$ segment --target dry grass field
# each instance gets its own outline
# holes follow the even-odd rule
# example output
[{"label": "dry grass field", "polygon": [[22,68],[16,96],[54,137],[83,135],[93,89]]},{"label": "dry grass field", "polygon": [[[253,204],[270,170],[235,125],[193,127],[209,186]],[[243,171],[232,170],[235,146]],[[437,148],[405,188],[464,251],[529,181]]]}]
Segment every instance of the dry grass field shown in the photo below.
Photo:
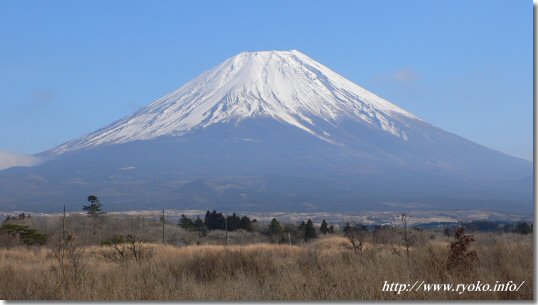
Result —
[{"label": "dry grass field", "polygon": [[[0,250],[0,299],[13,300],[375,300],[396,299],[456,300],[483,299],[491,300],[512,299],[533,300],[533,246],[532,235],[477,233],[472,248],[477,251],[478,259],[471,272],[448,271],[446,267],[449,238],[438,234],[427,238],[410,249],[409,256],[394,254],[390,244],[373,245],[366,242],[362,256],[355,252],[346,238],[336,234],[298,245],[259,243],[240,245],[192,245],[180,247],[153,243],[144,245],[154,254],[149,258],[139,263],[133,261],[125,265],[114,263],[102,256],[108,250],[106,246],[88,245],[78,248],[82,253],[76,275],[68,262],[63,277],[59,271],[58,261],[48,247],[30,247],[20,246]],[[489,283],[513,281],[518,283],[526,281],[518,292],[430,292],[418,291],[397,293],[381,291],[385,281],[413,284],[417,281],[429,283]]]}]

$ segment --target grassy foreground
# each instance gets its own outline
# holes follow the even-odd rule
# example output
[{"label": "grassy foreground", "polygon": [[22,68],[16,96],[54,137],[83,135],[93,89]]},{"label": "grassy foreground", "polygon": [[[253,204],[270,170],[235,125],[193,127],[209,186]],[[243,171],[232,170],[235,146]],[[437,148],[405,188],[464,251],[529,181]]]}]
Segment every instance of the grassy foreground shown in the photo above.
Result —
[{"label": "grassy foreground", "polygon": [[[513,234],[496,235],[480,233],[475,235],[476,241],[473,245],[479,259],[471,273],[446,271],[448,239],[436,238],[411,249],[409,257],[394,255],[388,245],[365,251],[362,255],[355,253],[346,238],[339,236],[324,237],[310,243],[294,246],[261,243],[257,244],[232,246],[214,245],[195,245],[180,247],[151,244],[154,256],[141,264],[133,263],[123,266],[106,260],[103,256],[104,246],[84,246],[82,271],[73,277],[78,280],[64,280],[58,274],[58,265],[52,252],[45,247],[36,248],[18,247],[0,250],[0,299],[13,300],[264,300],[348,300],[423,299],[437,300],[454,299],[533,299],[533,258],[532,235],[525,236]],[[416,281],[430,283],[472,283],[478,281],[485,283],[505,282],[510,281],[526,281],[518,292],[430,292],[418,291],[397,293],[382,291],[384,281],[414,284]]]}]

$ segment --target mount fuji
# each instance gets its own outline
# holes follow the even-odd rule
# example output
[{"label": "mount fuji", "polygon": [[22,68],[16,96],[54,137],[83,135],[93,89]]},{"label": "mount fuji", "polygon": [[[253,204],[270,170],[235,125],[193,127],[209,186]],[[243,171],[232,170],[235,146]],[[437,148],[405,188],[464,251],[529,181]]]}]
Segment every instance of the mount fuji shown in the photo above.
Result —
[{"label": "mount fuji", "polygon": [[40,211],[57,210],[60,204],[80,204],[88,194],[96,194],[110,210],[167,208],[190,209],[223,209],[241,211],[349,211],[399,209],[479,209],[530,212],[533,205],[533,180],[532,163],[490,149],[438,128],[357,85],[296,50],[240,53],[174,91],[132,114],[98,130],[36,155],[43,161],[34,167],[13,167],[0,172],[0,210],[26,209]]}]

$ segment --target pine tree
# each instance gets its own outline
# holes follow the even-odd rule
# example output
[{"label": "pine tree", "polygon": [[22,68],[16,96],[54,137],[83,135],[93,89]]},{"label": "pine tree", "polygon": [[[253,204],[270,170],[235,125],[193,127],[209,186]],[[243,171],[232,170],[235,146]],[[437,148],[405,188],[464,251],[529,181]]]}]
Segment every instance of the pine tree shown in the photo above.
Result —
[{"label": "pine tree", "polygon": [[226,228],[226,219],[222,213],[220,212],[213,211],[214,214],[213,215],[215,221],[216,229],[221,230],[225,230]]},{"label": "pine tree", "polygon": [[529,224],[525,222],[520,222],[522,223],[518,223],[514,231],[515,233],[524,234],[528,234],[533,232],[533,230],[532,223],[530,226]]},{"label": "pine tree", "polygon": [[278,243],[278,242],[282,241],[282,227],[279,222],[276,218],[273,218],[271,222],[268,227],[271,238],[274,243]]},{"label": "pine tree", "polygon": [[234,231],[240,228],[240,224],[241,218],[239,217],[234,213],[232,215],[227,217],[227,221],[228,231]]},{"label": "pine tree", "polygon": [[316,230],[311,219],[308,219],[308,220],[305,226],[305,232],[304,239],[305,241],[309,241],[312,239],[317,238],[317,235]]},{"label": "pine tree", "polygon": [[302,221],[297,228],[297,234],[296,236],[301,239],[304,239],[306,224],[304,221]]},{"label": "pine tree", "polygon": [[205,227],[204,222],[198,215],[197,218],[194,222],[193,225],[195,230],[200,233],[202,237],[206,236],[207,232],[206,225]]},{"label": "pine tree", "polygon": [[204,223],[208,230],[224,230],[226,226],[226,220],[222,213],[219,213],[214,210],[210,213],[209,210],[206,213]]},{"label": "pine tree", "polygon": [[190,230],[194,228],[194,224],[192,220],[183,214],[182,213],[180,220],[179,218],[178,225],[182,228],[188,230]]},{"label": "pine tree", "polygon": [[211,214],[209,210],[208,209],[204,218],[204,224],[209,230],[211,219]]},{"label": "pine tree", "polygon": [[86,211],[87,215],[92,217],[96,217],[105,214],[105,213],[102,209],[102,205],[99,200],[95,195],[91,195],[89,196],[88,196],[87,200],[90,204],[86,206],[83,206],[83,210]]},{"label": "pine tree", "polygon": [[20,241],[26,245],[43,245],[47,242],[47,237],[45,234],[41,233],[34,229],[29,228],[29,226],[9,223],[5,223],[0,226],[0,235],[4,235],[11,240],[9,240],[9,244],[10,244],[16,241]]},{"label": "pine tree", "polygon": [[280,224],[276,218],[273,218],[270,224],[269,225],[269,231],[271,235],[281,235],[282,233],[282,228]]},{"label": "pine tree", "polygon": [[344,233],[347,234],[352,230],[352,228],[349,222],[347,222],[344,227],[343,230]]},{"label": "pine tree", "polygon": [[252,231],[252,223],[249,217],[245,216],[244,216],[242,217],[241,217],[239,226],[240,228],[250,232]]},{"label": "pine tree", "polygon": [[198,230],[200,230],[203,226],[204,228],[204,223],[198,215],[197,218],[194,223],[194,227]]},{"label": "pine tree", "polygon": [[320,228],[320,232],[324,234],[325,235],[327,235],[329,231],[329,228],[327,223],[324,218],[323,220]]}]

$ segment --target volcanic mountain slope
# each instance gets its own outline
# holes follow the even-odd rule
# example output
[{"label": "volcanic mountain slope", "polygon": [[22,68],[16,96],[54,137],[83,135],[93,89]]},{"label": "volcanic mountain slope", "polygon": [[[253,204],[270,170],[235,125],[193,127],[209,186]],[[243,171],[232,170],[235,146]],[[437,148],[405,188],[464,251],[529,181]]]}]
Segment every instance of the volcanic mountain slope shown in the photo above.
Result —
[{"label": "volcanic mountain slope", "polygon": [[435,127],[346,79],[301,53],[294,51],[245,52],[229,59],[176,90],[133,114],[94,132],[39,154],[46,162],[31,168],[13,168],[0,172],[0,209],[21,209],[25,206],[46,211],[52,203],[81,201],[88,193],[97,194],[114,209],[155,208],[222,208],[238,210],[342,210],[351,211],[392,208],[479,208],[530,211],[532,207],[532,163],[502,154]]},{"label": "volcanic mountain slope", "polygon": [[227,60],[217,67],[201,75],[176,91],[158,100],[134,114],[93,133],[60,146],[51,151],[56,154],[104,144],[116,144],[136,140],[146,140],[166,135],[178,136],[191,131],[220,123],[243,120],[249,118],[267,117],[296,127],[312,135],[330,142],[334,140],[323,128],[323,124],[335,127],[345,118],[364,121],[400,138],[406,139],[406,133],[401,129],[406,127],[405,118],[419,120],[411,114],[380,98],[349,81],[301,53],[295,50],[287,52],[265,52],[243,53]]}]

